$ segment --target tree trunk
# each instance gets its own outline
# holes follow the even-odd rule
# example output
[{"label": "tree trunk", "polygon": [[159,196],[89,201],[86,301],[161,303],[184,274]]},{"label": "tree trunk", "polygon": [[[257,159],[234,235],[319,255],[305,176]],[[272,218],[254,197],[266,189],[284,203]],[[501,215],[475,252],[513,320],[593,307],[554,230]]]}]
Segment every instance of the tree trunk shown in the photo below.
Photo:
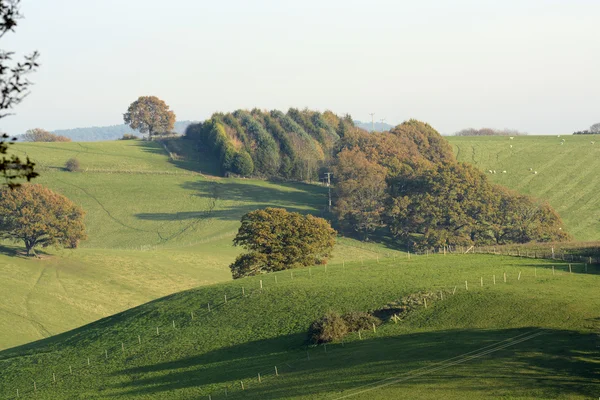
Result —
[{"label": "tree trunk", "polygon": [[31,241],[27,241],[26,239],[25,244],[27,252],[27,256],[34,257],[36,256],[35,249],[34,250],[35,244],[35,243]]}]

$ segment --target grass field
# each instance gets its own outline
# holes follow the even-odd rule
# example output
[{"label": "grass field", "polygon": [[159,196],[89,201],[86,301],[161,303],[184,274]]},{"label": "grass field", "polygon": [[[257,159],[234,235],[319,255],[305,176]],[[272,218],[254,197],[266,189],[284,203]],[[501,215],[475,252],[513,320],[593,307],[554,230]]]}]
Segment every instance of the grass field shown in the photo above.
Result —
[{"label": "grass field", "polygon": [[[32,397],[35,385],[37,399],[97,398],[218,399],[231,398],[266,399],[285,398],[300,399],[473,398],[595,398],[600,391],[600,358],[598,354],[600,319],[600,296],[596,296],[600,278],[597,269],[574,263],[571,274],[566,264],[551,264],[547,261],[483,255],[440,255],[338,264],[294,271],[293,276],[287,271],[202,287],[163,298],[70,332],[26,346],[0,352],[0,395],[5,398]],[[343,343],[307,348],[305,331],[313,320],[329,310],[342,312],[376,309],[403,296],[423,290],[444,293],[445,297],[417,310],[398,325],[388,321],[376,330],[349,335]]]},{"label": "grass field", "polygon": [[452,145],[459,161],[472,163],[484,171],[495,170],[496,174],[487,174],[493,181],[523,193],[532,195],[540,199],[548,201],[559,213],[563,219],[569,232],[579,241],[595,241],[600,239],[600,176],[600,143],[598,135],[557,136],[519,136],[511,140],[507,137],[446,137]]},{"label": "grass field", "polygon": [[[0,248],[0,290],[2,297],[0,308],[0,349],[11,347],[64,331],[160,297],[197,286],[230,280],[229,265],[240,251],[231,244],[242,215],[248,211],[267,206],[277,206],[296,211],[319,214],[326,201],[326,192],[321,186],[306,184],[275,184],[263,181],[242,179],[222,179],[198,173],[209,171],[214,162],[208,156],[195,159],[170,159],[160,143],[137,141],[115,141],[91,143],[20,143],[14,146],[18,154],[30,156],[40,167],[41,176],[35,181],[61,193],[82,206],[86,212],[86,225],[89,238],[76,251],[50,249],[39,259],[27,259],[18,255],[19,246],[5,242]],[[366,259],[374,259],[381,251],[392,252],[382,246],[368,245],[349,239],[341,239],[333,258],[361,256]],[[63,170],[64,163],[72,156],[80,160],[82,172],[74,173]]]}]

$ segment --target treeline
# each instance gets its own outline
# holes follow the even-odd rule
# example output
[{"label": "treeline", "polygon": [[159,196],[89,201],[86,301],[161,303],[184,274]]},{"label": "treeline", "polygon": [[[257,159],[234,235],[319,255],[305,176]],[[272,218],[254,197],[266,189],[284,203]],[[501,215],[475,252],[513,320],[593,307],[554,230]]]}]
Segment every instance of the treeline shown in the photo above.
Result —
[{"label": "treeline", "polygon": [[527,133],[512,129],[501,129],[503,130],[488,128],[475,129],[473,128],[468,128],[457,132],[453,135],[458,136],[522,136],[527,135]]},{"label": "treeline", "polygon": [[435,129],[423,122],[411,120],[392,128],[387,132],[369,132],[356,126],[349,115],[341,117],[329,111],[323,112],[293,109],[287,111],[239,110],[232,113],[216,113],[206,122],[189,125],[185,135],[218,157],[221,173],[302,181],[315,180],[325,171],[334,171],[334,218],[339,229],[348,233],[352,230],[366,239],[375,231],[384,231],[401,241],[419,248],[428,248],[446,245],[473,245],[558,241],[569,239],[557,213],[548,205],[489,182],[487,176],[472,165],[457,162],[449,144]]},{"label": "treeline", "polygon": [[302,110],[292,108],[286,113],[277,110],[267,111],[256,109],[250,111],[238,110],[232,113],[216,113],[207,121],[190,125],[184,134],[190,139],[195,140],[203,147],[217,156],[221,171],[225,176],[231,173],[244,176],[250,175],[304,181],[317,180],[320,172],[330,161],[342,133],[355,128],[350,116],[340,117],[329,111],[322,113],[306,109]]},{"label": "treeline", "polygon": [[532,241],[561,241],[569,238],[557,213],[548,205],[489,182],[487,176],[472,165],[458,162],[446,140],[429,125],[415,120],[410,120],[384,133],[367,133],[355,130],[341,138],[333,166],[336,201],[334,210],[341,229],[358,232],[365,238],[378,229],[385,229],[394,236],[417,248],[429,248],[450,245],[524,243]]}]

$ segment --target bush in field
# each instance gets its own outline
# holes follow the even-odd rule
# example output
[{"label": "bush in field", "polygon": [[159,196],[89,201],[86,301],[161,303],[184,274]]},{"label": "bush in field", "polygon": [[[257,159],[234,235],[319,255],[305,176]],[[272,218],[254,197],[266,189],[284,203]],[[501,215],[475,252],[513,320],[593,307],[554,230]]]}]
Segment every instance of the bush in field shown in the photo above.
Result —
[{"label": "bush in field", "polygon": [[67,160],[65,164],[65,169],[70,172],[76,172],[80,171],[80,164],[77,158],[72,158],[68,160]]},{"label": "bush in field", "polygon": [[315,343],[326,343],[342,339],[348,332],[348,326],[345,320],[337,313],[333,312],[329,312],[323,317],[313,323],[310,328],[309,333],[310,340]]},{"label": "bush in field", "polygon": [[118,140],[135,140],[139,139],[139,137],[133,134],[123,134],[123,136]]},{"label": "bush in field", "polygon": [[368,313],[354,311],[340,316],[337,312],[328,312],[326,315],[312,323],[309,329],[309,338],[314,343],[325,343],[340,340],[348,333],[372,329],[373,325],[379,326],[382,321],[378,318]]}]

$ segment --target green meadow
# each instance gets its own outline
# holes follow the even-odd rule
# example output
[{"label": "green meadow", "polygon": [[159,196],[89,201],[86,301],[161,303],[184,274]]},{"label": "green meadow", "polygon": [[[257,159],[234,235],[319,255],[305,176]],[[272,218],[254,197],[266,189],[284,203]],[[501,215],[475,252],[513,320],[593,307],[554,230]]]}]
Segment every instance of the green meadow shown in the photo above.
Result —
[{"label": "green meadow", "polygon": [[[0,398],[84,399],[322,399],[386,399],[391,398],[448,399],[481,399],[594,398],[600,394],[600,306],[598,265],[491,255],[407,255],[386,243],[362,242],[340,236],[330,265],[260,275],[232,281],[228,266],[241,251],[230,244],[244,212],[271,205],[322,216],[326,202],[327,189],[317,184],[217,178],[210,155],[195,152],[189,142],[170,141],[166,149],[158,142],[124,141],[89,143],[21,143],[14,146],[20,155],[26,154],[40,165],[41,182],[84,207],[89,238],[76,250],[45,249],[36,260],[23,257],[19,244],[4,242],[0,248]],[[449,138],[459,159],[476,164],[496,182],[550,202],[564,219],[567,227],[577,240],[597,240],[600,227],[597,170],[600,152],[587,138],[567,136],[563,145],[554,137]],[[374,311],[417,293],[429,293],[429,299],[397,323],[387,319],[377,328],[349,334],[342,341],[316,346],[309,343],[307,332],[311,323],[328,312]],[[71,157],[79,158],[82,172],[66,172],[62,166]]]},{"label": "green meadow", "polygon": [[[0,308],[0,349],[14,346],[47,337],[169,294],[199,286],[230,280],[231,276],[228,266],[241,250],[231,245],[242,215],[254,209],[270,206],[284,207],[290,210],[320,214],[326,204],[326,189],[316,184],[276,184],[258,180],[220,178],[207,174],[214,162],[210,157],[189,151],[189,143],[173,142],[169,151],[176,147],[183,156],[169,155],[160,143],[137,141],[114,141],[93,143],[20,143],[14,146],[17,154],[29,156],[39,165],[41,176],[35,181],[61,193],[83,207],[86,212],[85,222],[89,238],[77,250],[55,250],[50,248],[37,259],[27,259],[19,254],[19,244],[5,242],[0,248],[0,291],[4,294]],[[380,251],[393,252],[380,246],[362,243],[349,239],[341,239],[333,258],[354,257],[375,259]],[[80,161],[82,172],[68,172],[63,169],[65,162],[73,157]]]},{"label": "green meadow", "polygon": [[[74,398],[181,399],[273,399],[280,398],[301,399],[470,398],[592,398],[600,391],[599,321],[600,297],[596,295],[600,279],[597,268],[580,264],[568,264],[512,257],[476,255],[435,255],[337,264],[275,273],[202,287],[171,295],[52,338],[0,353],[0,395],[15,399],[16,395],[46,399]],[[375,310],[408,294],[422,291],[432,292],[436,297],[397,323],[389,321],[373,330],[349,334],[343,341],[317,346],[308,345],[306,332],[311,322],[328,311],[345,312]]]},{"label": "green meadow", "polygon": [[[570,233],[579,241],[596,241],[600,239],[600,176],[600,146],[599,135],[562,135],[560,136],[517,136],[512,140],[507,137],[447,137],[454,150],[458,160],[474,164],[486,173],[495,182],[513,189],[521,193],[532,195],[538,199],[548,201],[562,217]],[[495,173],[489,174],[490,169]]]}]

